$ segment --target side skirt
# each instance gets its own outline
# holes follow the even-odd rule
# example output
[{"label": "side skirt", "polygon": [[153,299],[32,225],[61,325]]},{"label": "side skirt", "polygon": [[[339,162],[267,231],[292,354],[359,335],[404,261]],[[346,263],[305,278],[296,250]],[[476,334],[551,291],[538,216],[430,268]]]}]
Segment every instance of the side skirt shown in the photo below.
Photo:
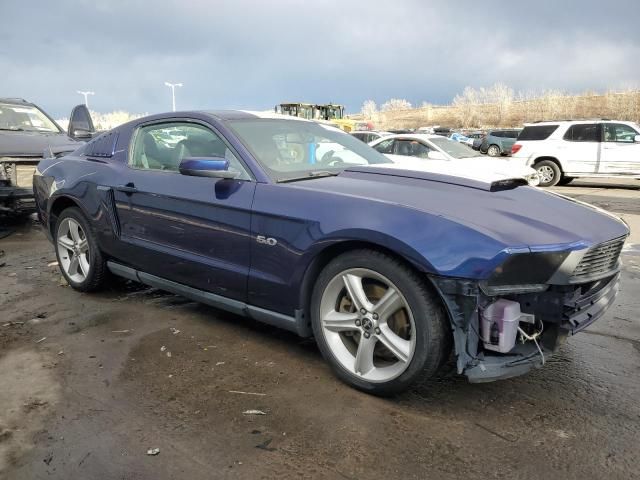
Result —
[{"label": "side skirt", "polygon": [[302,310],[296,310],[294,317],[247,304],[243,302],[218,295],[181,284],[110,261],[106,264],[113,274],[179,295],[209,305],[240,315],[248,317],[260,322],[264,323],[293,332],[302,337],[307,337],[311,336],[310,328],[304,320]]}]

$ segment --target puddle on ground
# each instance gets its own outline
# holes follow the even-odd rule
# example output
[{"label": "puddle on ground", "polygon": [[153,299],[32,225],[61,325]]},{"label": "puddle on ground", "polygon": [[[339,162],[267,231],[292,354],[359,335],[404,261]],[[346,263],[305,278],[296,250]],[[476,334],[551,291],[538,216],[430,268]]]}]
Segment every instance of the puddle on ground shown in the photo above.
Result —
[{"label": "puddle on ground", "polygon": [[60,387],[47,364],[48,360],[43,354],[32,350],[16,350],[8,352],[0,360],[0,474],[10,465],[14,463],[32,447],[34,434],[42,428],[46,418],[50,413],[60,397]]}]

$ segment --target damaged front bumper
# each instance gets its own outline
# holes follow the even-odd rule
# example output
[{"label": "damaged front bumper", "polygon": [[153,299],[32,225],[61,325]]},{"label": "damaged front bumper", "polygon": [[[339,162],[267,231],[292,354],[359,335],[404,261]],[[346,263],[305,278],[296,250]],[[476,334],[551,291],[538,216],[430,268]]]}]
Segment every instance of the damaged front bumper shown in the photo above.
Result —
[{"label": "damaged front bumper", "polygon": [[536,293],[504,295],[500,297],[520,304],[522,313],[532,315],[545,326],[538,340],[540,351],[534,342],[518,342],[508,353],[499,353],[485,349],[481,333],[481,310],[498,298],[485,296],[477,281],[446,278],[431,278],[448,310],[453,333],[458,373],[466,375],[471,383],[487,382],[518,376],[544,364],[567,336],[577,333],[601,317],[614,300],[619,288],[620,274],[616,272],[611,277],[577,285],[551,285],[543,292]]}]

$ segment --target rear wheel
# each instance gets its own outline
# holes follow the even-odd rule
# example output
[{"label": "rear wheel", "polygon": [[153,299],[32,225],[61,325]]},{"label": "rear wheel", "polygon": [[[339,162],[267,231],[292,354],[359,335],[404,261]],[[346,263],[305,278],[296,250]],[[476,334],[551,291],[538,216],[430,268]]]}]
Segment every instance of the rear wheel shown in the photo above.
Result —
[{"label": "rear wheel", "polygon": [[496,145],[492,145],[488,148],[487,152],[489,156],[493,157],[497,157],[501,155],[501,151],[499,147]]},{"label": "rear wheel", "polygon": [[388,395],[404,390],[419,377],[433,375],[450,353],[450,335],[447,328],[447,320],[438,300],[415,272],[394,258],[373,250],[358,250],[341,255],[328,264],[321,273],[314,288],[311,309],[312,323],[316,341],[324,357],[340,379],[360,390],[379,395]]},{"label": "rear wheel", "polygon": [[543,160],[535,164],[535,170],[537,171],[540,178],[540,187],[546,187],[555,186],[560,180],[562,176],[560,169],[557,164],[553,161],[549,160]]},{"label": "rear wheel", "polygon": [[56,243],[56,253],[60,270],[70,286],[77,290],[86,292],[97,290],[103,285],[107,272],[106,262],[100,251],[88,221],[80,209],[75,206],[64,210],[57,219],[54,235]]}]

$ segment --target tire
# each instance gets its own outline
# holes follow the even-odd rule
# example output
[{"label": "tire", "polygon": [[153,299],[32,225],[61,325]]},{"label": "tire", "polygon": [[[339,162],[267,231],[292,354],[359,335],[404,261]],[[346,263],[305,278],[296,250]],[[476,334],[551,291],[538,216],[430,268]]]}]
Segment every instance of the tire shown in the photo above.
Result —
[{"label": "tire", "polygon": [[104,284],[108,273],[106,262],[99,248],[92,229],[87,219],[80,209],[75,206],[64,210],[58,217],[54,231],[55,250],[59,266],[62,274],[71,287],[78,291],[87,292],[99,290]]},{"label": "tire", "polygon": [[570,184],[575,178],[576,177],[571,177],[565,176],[563,175],[558,183],[558,185],[560,185],[562,186]]},{"label": "tire", "polygon": [[487,150],[487,154],[491,157],[497,157],[501,155],[501,150],[499,146],[494,144],[493,143]]},{"label": "tire", "polygon": [[554,161],[550,160],[543,160],[537,163],[536,163],[534,167],[538,174],[540,178],[540,187],[549,187],[557,185],[560,181],[562,177],[562,173],[558,165]]},{"label": "tire", "polygon": [[[438,298],[421,277],[403,263],[388,255],[372,250],[355,250],[341,255],[330,262],[319,275],[313,290],[310,309],[314,335],[320,351],[338,378],[359,390],[381,396],[391,395],[405,390],[420,377],[427,378],[434,375],[450,354],[452,341],[448,319]],[[350,292],[356,292],[354,303]],[[364,314],[358,305],[365,305]]]}]

